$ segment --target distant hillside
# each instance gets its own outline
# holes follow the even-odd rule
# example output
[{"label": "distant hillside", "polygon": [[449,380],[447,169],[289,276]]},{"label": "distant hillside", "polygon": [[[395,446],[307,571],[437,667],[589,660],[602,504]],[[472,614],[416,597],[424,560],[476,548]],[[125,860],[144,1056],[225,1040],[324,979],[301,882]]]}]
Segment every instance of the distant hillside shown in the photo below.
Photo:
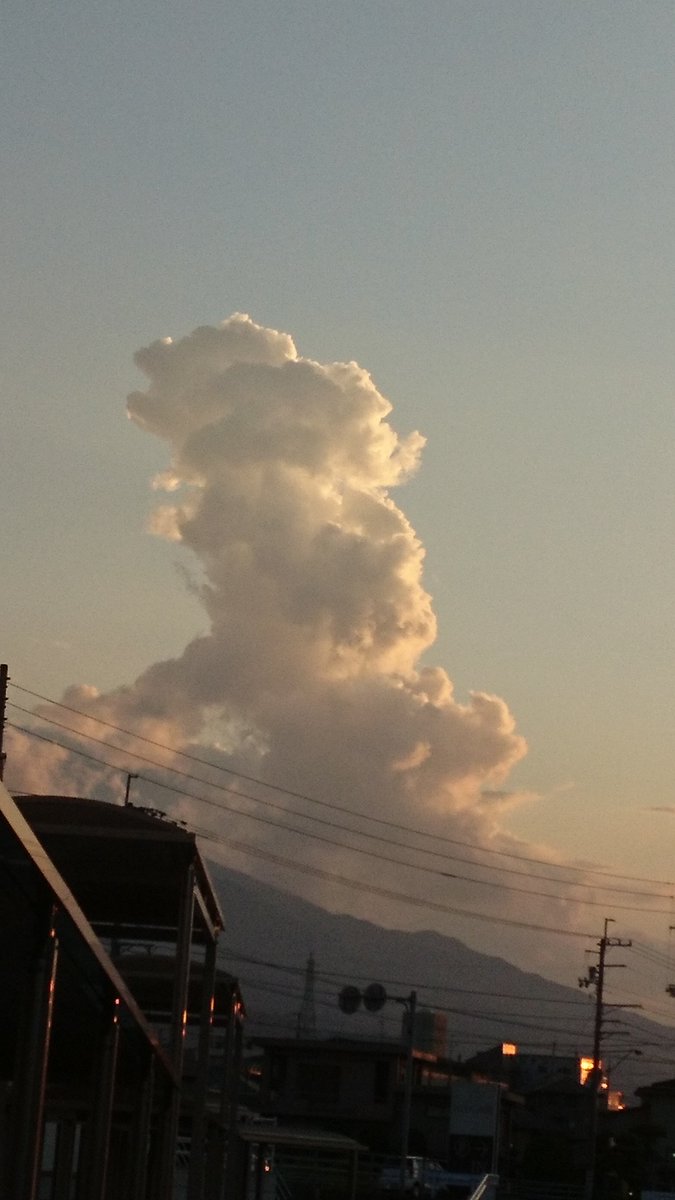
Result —
[{"label": "distant hillside", "polygon": [[[407,996],[414,986],[422,1006],[447,1010],[450,1055],[464,1058],[499,1041],[513,1041],[530,1050],[591,1053],[593,1036],[594,1000],[590,995],[521,970],[505,960],[474,951],[456,939],[432,931],[408,932],[387,929],[350,916],[331,913],[298,897],[214,863],[209,866],[226,918],[222,960],[227,969],[240,978],[249,1016],[249,1033],[294,1035],[303,990],[305,964],[311,951],[316,961],[316,1018],[318,1035],[399,1037],[402,1008],[390,1002],[380,1014],[343,1015],[337,1007],[337,993],[346,983],[384,982],[390,996]],[[612,1078],[612,1084],[629,1092],[640,1083],[675,1075],[675,1062],[669,1067],[664,1043],[672,1031],[633,1012],[608,1011],[603,1056],[611,1064],[626,1056]],[[642,1047],[643,1062],[632,1054]]]}]

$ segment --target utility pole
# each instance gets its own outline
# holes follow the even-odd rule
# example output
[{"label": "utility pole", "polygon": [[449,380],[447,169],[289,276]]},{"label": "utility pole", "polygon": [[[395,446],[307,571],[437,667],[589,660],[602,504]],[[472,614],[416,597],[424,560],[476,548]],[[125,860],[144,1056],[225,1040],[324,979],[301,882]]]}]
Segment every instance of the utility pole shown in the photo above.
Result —
[{"label": "utility pole", "polygon": [[8,665],[4,663],[0,665],[0,781],[4,780],[4,769],[7,755],[4,751],[4,732],[6,721],[7,685],[9,680],[8,671]]},{"label": "utility pole", "polygon": [[339,1007],[344,1013],[352,1014],[357,1011],[362,1001],[368,1012],[379,1012],[389,998],[404,1007],[405,1013],[403,1028],[405,1047],[405,1066],[403,1104],[401,1119],[401,1140],[399,1182],[401,1198],[405,1195],[407,1180],[407,1163],[410,1132],[414,1070],[415,1025],[417,1009],[417,993],[414,989],[408,996],[388,996],[383,986],[378,983],[372,983],[362,992],[353,985],[347,985],[341,991],[338,998]]},{"label": "utility pole", "polygon": [[598,1097],[601,1079],[601,1052],[604,1010],[603,997],[604,993],[605,971],[610,967],[625,967],[625,964],[606,963],[606,952],[611,947],[630,947],[633,941],[608,937],[608,926],[614,919],[605,918],[603,934],[598,944],[599,951],[597,965],[591,965],[587,975],[579,979],[579,987],[595,986],[595,1010],[593,1056],[593,1065],[589,1080],[589,1089],[591,1097],[591,1108],[589,1138],[589,1160],[585,1179],[584,1200],[592,1200],[595,1181],[595,1166],[598,1118]]},{"label": "utility pole", "polygon": [[[597,944],[599,948],[597,965],[591,965],[586,976],[579,979],[579,986],[587,988],[592,985],[595,989],[595,1010],[593,1056],[593,1075],[597,1078],[601,1068],[601,1049],[605,1006],[603,1002],[605,978],[605,971],[609,968],[623,968],[626,964],[606,963],[606,952],[609,947],[619,947],[628,948],[632,946],[632,941],[619,938],[612,938],[608,936],[608,925],[614,922],[612,918],[605,918],[603,935]],[[619,1005],[619,1007],[636,1007],[633,1005]]]},{"label": "utility pole", "polygon": [[401,1197],[405,1196],[407,1179],[407,1162],[409,1146],[412,1100],[414,1065],[415,1024],[417,1000],[417,994],[414,989],[408,997],[395,997],[396,1001],[404,1005],[407,1019],[406,1058],[404,1085],[404,1098],[402,1118],[401,1145],[400,1178]]},{"label": "utility pole", "polygon": [[310,952],[306,966],[304,992],[300,1010],[297,1017],[296,1038],[316,1038],[315,985],[315,960],[312,952]]}]

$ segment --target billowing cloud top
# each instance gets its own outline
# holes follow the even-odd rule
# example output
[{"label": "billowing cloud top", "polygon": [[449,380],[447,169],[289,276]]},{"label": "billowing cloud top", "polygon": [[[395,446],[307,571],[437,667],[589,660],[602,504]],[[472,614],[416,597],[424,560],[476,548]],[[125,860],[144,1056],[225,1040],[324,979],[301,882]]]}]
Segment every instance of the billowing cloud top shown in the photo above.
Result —
[{"label": "billowing cloud top", "polygon": [[431,601],[422,584],[423,548],[410,524],[389,493],[416,469],[424,440],[417,432],[400,439],[388,421],[392,406],[357,363],[322,364],[300,356],[289,335],[257,325],[247,316],[237,313],[217,327],[202,327],[180,340],[160,339],[135,355],[148,387],[128,397],[131,420],[168,443],[171,462],[154,486],[171,494],[152,514],[152,529],[190,550],[199,566],[198,591],[208,616],[208,632],[189,643],[180,657],[152,665],[132,684],[102,696],[78,687],[68,692],[70,706],[181,749],[198,740],[215,760],[286,787],[398,820],[433,819],[442,828],[483,835],[493,830],[493,816],[505,806],[496,790],[526,749],[504,701],[479,692],[459,704],[446,671],[421,664],[437,633]]},{"label": "billowing cloud top", "polygon": [[477,804],[482,783],[502,779],[526,748],[503,701],[478,693],[465,706],[456,703],[445,671],[419,667],[420,658],[435,640],[436,626],[429,596],[422,586],[423,547],[388,491],[415,470],[424,441],[417,432],[402,440],[387,421],[392,406],[356,363],[321,364],[299,356],[291,338],[237,313],[219,327],[201,327],[180,341],[159,340],[135,356],[150,385],[128,398],[131,419],[170,443],[172,465],[155,483],[173,493],[173,503],[159,506],[152,519],[154,531],[189,546],[203,566],[202,597],[210,619],[210,634],[191,643],[180,660],[156,665],[137,683],[143,695],[163,696],[167,716],[218,709],[230,728],[245,728],[259,749],[267,770],[292,785],[315,786],[364,791],[376,808],[393,792],[429,809]]}]

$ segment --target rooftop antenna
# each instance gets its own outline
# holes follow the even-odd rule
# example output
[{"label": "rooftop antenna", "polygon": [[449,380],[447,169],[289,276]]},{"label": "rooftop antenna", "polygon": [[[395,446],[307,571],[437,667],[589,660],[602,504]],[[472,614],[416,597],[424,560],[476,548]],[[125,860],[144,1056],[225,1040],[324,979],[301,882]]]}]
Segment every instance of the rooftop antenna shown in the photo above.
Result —
[{"label": "rooftop antenna", "polygon": [[[668,969],[672,974],[672,933],[675,928],[673,925],[669,925],[668,930]],[[666,993],[672,997],[675,997],[675,984],[671,983],[667,984],[665,989]]]},{"label": "rooftop antenna", "polygon": [[125,793],[124,806],[131,806],[130,793],[131,781],[139,778],[138,774],[132,773],[127,773]]}]

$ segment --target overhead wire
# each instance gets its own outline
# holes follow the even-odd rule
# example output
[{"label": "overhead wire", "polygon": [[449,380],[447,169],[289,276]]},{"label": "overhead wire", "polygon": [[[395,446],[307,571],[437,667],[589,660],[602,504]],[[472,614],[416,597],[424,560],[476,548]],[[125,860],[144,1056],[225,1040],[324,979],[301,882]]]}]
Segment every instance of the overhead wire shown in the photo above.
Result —
[{"label": "overhead wire", "polygon": [[[476,996],[491,996],[494,992],[459,987],[452,985],[378,977],[378,981],[386,985],[425,991],[434,991]],[[306,967],[299,965],[283,964],[245,954],[225,944],[222,948],[224,954],[237,961],[241,961],[254,965],[260,965],[269,969],[305,977]],[[500,990],[500,998],[526,1000],[539,1004],[544,1003],[571,1005],[585,1008],[589,1008],[589,998],[577,999],[534,996],[530,994],[504,992]],[[321,969],[316,972],[316,978],[324,981],[344,979],[345,971],[338,972]],[[348,971],[350,978],[355,982],[369,981],[371,976]]]},{"label": "overhead wire", "polygon": [[[511,921],[507,918],[492,918],[486,914],[479,914],[470,912],[467,910],[454,909],[449,906],[442,906],[442,911],[450,911],[476,919],[489,920],[496,920],[498,923],[517,924],[522,927],[523,922],[517,922]],[[402,896],[401,893],[391,893],[389,892],[385,894],[397,900],[422,906],[427,906],[440,907],[436,905],[429,905],[428,901],[424,901],[417,897]],[[345,883],[349,886],[355,886],[361,890],[367,890],[371,892],[375,890],[372,886],[364,885],[362,881],[349,881],[343,876],[338,876],[330,872],[330,877],[335,879],[339,882]],[[243,849],[245,853],[249,853],[269,859],[269,855],[263,852],[258,848],[245,843],[235,844],[237,849]],[[201,834],[212,840],[219,842],[226,845],[232,845],[231,840],[224,839],[210,830],[200,830]],[[296,863],[289,863],[288,860],[281,860],[279,856],[274,856],[273,861],[298,870],[303,870],[303,865]],[[51,742],[56,745],[61,745],[53,742],[53,739],[45,739],[44,735],[37,734],[37,731],[27,730],[23,731],[27,733]],[[111,763],[103,763],[101,760],[85,754],[84,757],[92,759],[101,765],[106,765],[118,770]],[[327,873],[322,871],[321,875],[322,879],[327,877]],[[648,953],[649,949],[646,946],[642,953]],[[316,871],[309,868],[309,873],[316,873]],[[82,751],[74,750],[75,753],[84,754]],[[178,794],[185,795],[184,791],[180,790]],[[380,888],[376,894],[383,894]],[[108,746],[110,748],[116,750],[120,748]],[[206,799],[202,797],[192,797],[198,799]],[[149,780],[148,782],[154,783],[157,781]],[[527,923],[527,927],[531,927],[531,923]],[[305,873],[308,873],[308,869],[305,867]],[[590,935],[580,935],[583,936],[592,936]],[[560,932],[558,929],[554,932]],[[177,791],[179,789],[171,789]]]},{"label": "overhead wire", "polygon": [[670,966],[669,957],[654,947],[633,939],[631,948],[634,954],[644,959],[653,965],[661,968]]},{"label": "overhead wire", "polygon": [[227,839],[226,846],[262,859],[268,862],[305,873],[317,878],[346,885],[361,891],[416,907],[426,908],[456,916],[538,932],[544,932],[587,940],[595,936],[592,932],[566,929],[494,914],[482,913],[443,903],[384,888],[306,864],[300,864],[294,861],[239,840]]},{"label": "overhead wire", "polygon": [[[476,913],[469,910],[458,909],[452,906],[430,903],[418,897],[407,896],[400,893],[365,885],[362,881],[348,879],[335,873],[310,868],[309,873],[318,874],[323,878],[330,878],[349,886],[353,886],[408,903],[431,907],[476,919],[534,929],[538,929],[550,932],[563,932],[586,938],[594,936],[589,934],[554,929],[530,922],[523,922],[507,918],[496,918],[488,914]],[[280,827],[289,832],[329,843],[347,851],[365,854],[396,864],[448,877],[449,873],[438,871],[420,864],[410,863],[369,852],[359,847],[349,846],[304,830],[300,830],[288,825],[279,826],[279,823],[228,806],[168,785],[163,781],[149,778],[145,781],[152,785],[168,789],[179,795],[211,805],[221,811],[232,812],[242,816],[260,820],[264,823]],[[128,749],[89,735],[38,714],[37,719],[48,720],[76,738],[89,737],[117,755],[131,756],[145,762],[157,770],[172,772],[194,780],[204,786],[230,792],[238,797],[270,806],[270,802],[256,796],[249,796],[238,789],[226,788],[222,785],[181,772],[172,767],[157,762]],[[505,1020],[511,1020],[519,1028],[531,1028],[527,1021],[515,1014],[476,1012],[448,1006],[444,1009],[440,1005],[440,1011],[446,1011],[456,1016],[465,1016],[487,1021],[499,1022]],[[40,733],[36,730],[13,726],[19,731],[52,744],[70,753],[74,753],[113,770],[122,771],[122,767],[88,754],[72,746],[63,744]],[[234,843],[219,837],[209,830],[206,835],[214,840],[221,841],[227,845],[233,845],[247,853],[257,854],[271,861],[297,869],[306,869],[306,864],[300,865],[283,859],[277,855],[271,855],[267,852],[261,852],[259,847],[253,847],[245,843]],[[354,829],[307,814],[293,812],[294,815],[336,828],[342,829],[358,837],[369,837],[381,842],[401,847],[402,843],[360,830]],[[416,852],[454,861],[471,861],[473,865],[483,869],[488,869],[511,874],[526,874],[510,868],[479,863],[449,855],[445,855],[422,847],[411,847]],[[405,826],[400,826],[393,822],[389,822],[334,805],[323,804],[324,806],[347,812],[350,816],[375,821],[379,824],[392,826],[397,829],[424,837],[434,836],[422,830],[415,830]],[[504,883],[494,883],[488,880],[478,880],[451,873],[450,878],[457,878],[469,883],[477,883],[512,891],[519,891],[554,899],[563,899],[548,893],[542,893],[529,889],[514,888]],[[442,838],[441,840],[470,849],[492,854],[500,854],[521,861],[538,863],[549,866],[544,860],[531,859],[505,852],[494,851],[460,842],[456,839]],[[271,785],[266,781],[247,776],[242,776],[237,772],[231,771],[230,773],[285,794],[320,804],[325,803],[299,793],[292,793],[275,785]],[[661,966],[668,961],[667,957],[649,947],[638,944],[635,950],[648,961]],[[156,743],[160,748],[175,754],[182,754],[185,758],[192,757],[202,765],[214,769],[227,771],[228,768],[188,755],[160,743]],[[649,882],[656,886],[667,886],[667,881],[653,881],[632,876],[621,876],[617,873],[601,872],[591,872],[592,873],[615,878],[624,878],[641,882]],[[633,895],[653,896],[653,898],[665,898],[652,893],[634,891],[631,889],[613,888],[608,885],[596,884],[596,890],[629,892]],[[100,722],[110,726],[120,732],[147,742],[152,741],[105,722]],[[559,879],[554,882],[565,883],[570,887],[587,886],[593,888],[594,884],[584,885],[573,881]],[[77,710],[72,710],[88,720],[99,720]],[[639,909],[633,911],[653,912],[663,910]],[[271,805],[286,814],[288,810],[279,806]],[[56,703],[45,698],[36,696],[48,703]],[[549,876],[531,876],[538,878],[553,879]],[[19,706],[14,705],[19,711],[27,712]],[[35,718],[36,714],[28,712],[28,716]],[[575,871],[584,868],[569,868]],[[553,1032],[557,1031],[548,1027],[548,1031]],[[613,905],[616,907],[631,907],[629,906]],[[539,1022],[535,1028],[542,1028]],[[564,1034],[564,1029],[558,1031]],[[28,689],[18,689],[24,691]]]},{"label": "overhead wire", "polygon": [[[227,847],[292,870],[370,894],[375,895],[414,907],[426,908],[456,916],[460,916],[489,923],[587,940],[596,936],[591,932],[567,929],[506,917],[502,915],[483,913],[384,888],[359,880],[265,851],[253,844],[230,838],[225,839],[211,831],[196,830],[208,839],[222,844]],[[6,722],[13,728],[62,748],[60,743],[37,732]],[[196,796],[163,783],[158,785],[186,797],[209,803],[216,803],[202,797]],[[72,751],[90,760],[101,762],[85,752]],[[115,770],[120,769],[113,764],[103,763]],[[157,781],[148,780],[151,784]]]},{"label": "overhead wire", "polygon": [[[296,1037],[296,1017],[289,1015],[286,1019],[269,1016],[255,1019],[255,1026],[263,1028],[291,1030],[291,1036]],[[484,1043],[484,1037],[476,1034],[465,1034],[460,1030],[453,1039],[453,1045],[457,1045],[463,1048],[475,1045],[481,1047]],[[544,1052],[550,1054],[551,1050],[551,1041],[519,1040],[519,1049],[534,1052]],[[556,1049],[572,1055],[578,1055],[579,1049],[579,1041],[560,1041],[556,1039]],[[256,1037],[250,1040],[255,1043]],[[454,1061],[462,1062],[461,1058]],[[362,1040],[357,1036],[356,1040]],[[454,1058],[451,1053],[450,1059]]]},{"label": "overhead wire", "polygon": [[[433,1012],[469,1018],[473,1021],[493,1023],[508,1022],[516,1027],[545,1029],[565,1033],[574,1033],[583,1028],[584,1022],[570,1027],[567,1018],[551,1016],[546,1019],[551,1023],[543,1027],[540,1022],[533,1023],[530,1015],[515,1012],[495,1010],[467,1009],[461,1007],[445,1005],[432,1001]],[[239,981],[259,990],[279,993],[300,1000],[304,994],[302,988],[293,989],[244,975],[239,975]],[[331,992],[321,989],[314,993],[315,1003],[322,1002],[333,1008],[337,1005],[338,990]],[[588,1031],[593,1027],[590,1020],[587,1024]]]},{"label": "overhead wire", "polygon": [[[554,1021],[545,1025],[535,1022],[517,1013],[493,1011],[470,1010],[449,1006],[434,1004],[433,1011],[453,1016],[468,1018],[475,1023],[485,1024],[491,1027],[507,1023],[510,1029],[534,1029],[559,1035],[585,1037],[590,1035],[592,1025],[571,1027]],[[301,1001],[303,994],[302,989],[293,990],[245,976],[239,976],[239,981],[248,987],[264,993],[284,996],[289,999]],[[337,1009],[337,993],[315,992],[314,1001],[316,1005],[333,1009]],[[385,1019],[392,1023],[397,1019],[386,1014]]]},{"label": "overhead wire", "polygon": [[[163,780],[146,778],[145,781],[179,795],[216,808],[220,811],[232,812],[246,819],[281,829],[286,832],[317,841],[354,853],[444,878],[456,879],[461,882],[547,899],[573,902],[580,905],[606,908],[609,902],[604,900],[561,895],[494,881],[479,879],[454,872],[446,872],[427,865],[389,857],[380,853],[344,843],[315,832],[275,821],[270,818],[176,787]],[[144,755],[114,745],[91,734],[85,734],[51,718],[46,718],[52,725],[78,737],[85,737],[109,749],[132,757],[160,770],[167,770],[183,778],[198,782],[203,786],[216,788],[263,805],[270,805],[268,801],[211,782],[156,762]],[[643,905],[630,905],[611,901],[612,909],[650,915],[662,915],[669,911],[661,908],[650,908]],[[7,722],[12,727],[31,736],[35,736],[67,750],[71,748],[30,729]],[[331,823],[334,827],[343,829],[354,835],[373,838],[375,835]],[[429,854],[435,852],[413,846],[414,851]],[[593,886],[567,882],[570,887]],[[122,769],[109,763],[98,760],[112,769]],[[653,893],[654,898],[670,899]],[[21,706],[11,705],[25,713]],[[73,753],[81,753],[76,748],[72,748]],[[488,869],[483,864],[473,864]],[[93,756],[84,756],[97,761]],[[307,815],[295,813],[303,818]],[[311,820],[319,819],[311,816]]]},{"label": "overhead wire", "polygon": [[[473,850],[477,852],[556,869],[556,864],[552,864],[547,860],[482,846],[419,829],[349,808],[332,801],[323,801],[313,796],[246,773],[221,763],[214,763],[190,752],[173,747],[120,726],[26,688],[12,681],[11,686],[17,690],[45,703],[59,708],[175,755],[236,777],[302,801],[407,833]],[[655,880],[640,876],[633,876],[598,868],[565,865],[558,868],[586,876],[591,875],[619,879],[629,882],[641,882],[664,887],[673,886],[673,881]],[[39,720],[50,720],[43,714],[37,714]],[[87,736],[78,731],[71,731],[80,736]],[[34,716],[30,710],[20,709]]]},{"label": "overhead wire", "polygon": [[[255,815],[242,812],[242,816],[265,823],[292,833],[342,849],[373,858],[379,861],[406,867],[441,877],[490,887],[494,889],[561,901],[568,901],[572,898],[533,889],[527,889],[487,880],[477,880],[461,874],[451,874],[423,865],[400,859],[396,859],[358,847],[347,845],[311,832],[298,829],[292,826],[283,825]],[[662,914],[664,910],[612,903],[612,909],[648,914]],[[590,905],[608,908],[608,901],[574,898],[574,902],[584,906]],[[224,840],[218,835],[214,836],[228,846],[233,844],[231,839]],[[202,835],[208,837],[212,832],[201,829]],[[203,798],[193,797],[198,800]]]},{"label": "overhead wire", "polygon": [[[669,896],[658,893],[603,884],[594,884],[566,879],[560,879],[554,876],[530,873],[513,868],[490,864],[479,863],[474,860],[438,851],[431,848],[405,845],[399,841],[366,831],[352,828],[337,822],[306,813],[302,813],[274,803],[264,798],[199,777],[167,764],[163,764],[138,753],[115,745],[84,731],[75,729],[46,715],[41,719],[74,736],[90,740],[98,744],[135,758],[159,770],[168,772],[197,783],[255,803],[282,813],[286,816],[293,815],[328,827],[346,832],[358,837],[376,841],[380,843],[410,850],[414,852],[445,861],[467,863],[480,869],[506,873],[528,878],[563,884],[568,887],[583,888],[594,891],[615,892],[654,899],[670,899]],[[172,789],[165,781],[148,779],[154,785],[177,791],[182,795],[201,800],[206,803],[216,804],[203,797],[198,797],[181,789]],[[490,880],[476,880],[454,873],[450,876],[479,884],[508,887],[508,884],[496,885]],[[231,811],[263,822],[264,818],[256,817],[244,810],[223,805],[217,806],[226,811]],[[35,716],[30,711],[9,701],[10,707],[29,716]],[[551,898],[551,893],[535,892],[531,889],[523,889],[527,893]],[[434,869],[418,864],[403,864],[414,866],[418,869],[430,872]],[[318,834],[295,830],[302,835],[314,837],[321,840]],[[588,902],[602,907],[607,902],[600,900]],[[650,911],[638,907],[637,911]],[[511,890],[519,890],[513,886]],[[365,850],[358,851],[365,854]],[[109,721],[103,724],[110,725]],[[343,848],[356,849],[351,847]]]}]

